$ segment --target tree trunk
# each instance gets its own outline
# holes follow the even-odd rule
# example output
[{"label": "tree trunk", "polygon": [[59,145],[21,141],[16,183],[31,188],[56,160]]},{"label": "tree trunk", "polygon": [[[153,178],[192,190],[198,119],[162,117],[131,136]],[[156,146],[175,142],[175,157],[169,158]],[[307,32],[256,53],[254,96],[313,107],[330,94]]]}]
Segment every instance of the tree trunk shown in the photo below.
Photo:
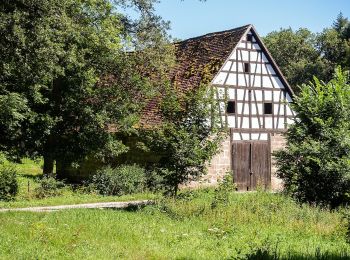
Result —
[{"label": "tree trunk", "polygon": [[54,177],[53,168],[54,170],[54,160],[52,156],[48,154],[45,154],[44,157],[44,161],[43,172],[44,176],[50,177]]},{"label": "tree trunk", "polygon": [[43,175],[49,177],[54,177],[54,156],[53,149],[55,144],[54,143],[54,138],[51,133],[51,135],[49,135],[46,141],[44,148],[44,152],[43,157],[44,161],[43,170]]},{"label": "tree trunk", "polygon": [[[54,153],[57,142],[57,135],[53,131],[47,138],[44,148],[44,153],[43,155],[44,159],[43,174],[46,176],[51,177],[55,177],[54,174],[53,169],[54,171],[54,165],[55,153]],[[61,96],[62,78],[60,77],[53,80],[52,89],[52,100],[54,104],[54,108],[52,113],[52,117],[54,118],[58,116],[59,116],[60,112]]]}]

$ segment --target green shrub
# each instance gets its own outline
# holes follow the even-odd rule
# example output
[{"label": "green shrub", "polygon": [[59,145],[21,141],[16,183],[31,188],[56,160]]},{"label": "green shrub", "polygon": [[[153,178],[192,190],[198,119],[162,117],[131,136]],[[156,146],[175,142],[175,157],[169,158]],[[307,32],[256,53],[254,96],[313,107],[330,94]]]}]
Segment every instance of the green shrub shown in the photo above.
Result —
[{"label": "green shrub", "polygon": [[65,186],[65,184],[61,181],[59,181],[52,177],[43,177],[40,181],[40,186],[36,188],[35,189],[34,191],[35,197],[40,198],[52,197],[61,195],[62,193],[62,188],[66,187]]},{"label": "green shrub", "polygon": [[350,245],[350,211],[348,211],[344,216],[347,222],[346,238],[347,241]]},{"label": "green shrub", "polygon": [[127,194],[137,193],[143,191],[145,187],[145,170],[141,167],[135,164],[133,165],[126,165],[120,166],[116,168],[107,167],[100,170],[93,176],[91,184],[96,191],[103,195],[115,195],[119,196]]},{"label": "green shrub", "polygon": [[5,201],[13,199],[13,198],[17,195],[18,191],[17,172],[15,168],[8,166],[0,166],[0,200],[5,200]]},{"label": "green shrub", "polygon": [[146,172],[145,179],[145,186],[146,186],[148,190],[155,192],[155,191],[160,192],[165,192],[166,188],[166,184],[164,178],[165,177],[161,174],[159,169],[154,169],[150,171],[148,171]]},{"label": "green shrub", "polygon": [[226,205],[230,203],[230,194],[234,192],[236,190],[236,186],[233,181],[232,172],[227,172],[226,174],[215,190],[215,193],[211,204],[211,208],[215,208],[219,205],[224,204],[222,205]]},{"label": "green shrub", "polygon": [[316,204],[333,208],[350,202],[349,192],[350,188],[350,105],[350,87],[348,75],[337,68],[334,79],[327,83],[320,82],[315,78],[314,83],[302,86],[299,96],[295,97],[293,104],[293,108],[296,113],[296,118],[293,124],[289,128],[286,135],[287,139],[287,144],[285,149],[274,153],[276,160],[278,169],[277,174],[284,182],[285,191],[302,203]]}]

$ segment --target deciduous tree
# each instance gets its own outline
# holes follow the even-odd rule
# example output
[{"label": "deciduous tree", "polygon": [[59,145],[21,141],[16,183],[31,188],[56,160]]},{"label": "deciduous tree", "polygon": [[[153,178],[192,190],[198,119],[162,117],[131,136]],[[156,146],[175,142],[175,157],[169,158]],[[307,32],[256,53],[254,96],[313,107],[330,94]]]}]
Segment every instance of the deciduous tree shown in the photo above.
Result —
[{"label": "deciduous tree", "polygon": [[[114,156],[128,150],[111,132],[110,127],[119,131],[135,131],[132,127],[137,121],[145,100],[158,85],[162,84],[161,80],[167,68],[166,63],[171,60],[171,53],[167,48],[168,37],[166,31],[168,24],[164,22],[154,12],[154,0],[117,0],[112,2],[108,0],[6,0],[0,2],[0,32],[2,36],[0,42],[0,148],[13,158],[44,156],[44,173],[48,174],[52,173],[54,159],[77,163],[90,153],[103,159],[107,156]],[[134,8],[138,13],[138,18],[134,19],[122,14],[125,8]],[[147,71],[138,71],[141,64]],[[151,75],[157,75],[157,80],[152,80]]]},{"label": "deciduous tree", "polygon": [[285,149],[277,152],[273,155],[277,158],[278,176],[284,180],[286,191],[301,202],[306,202],[335,207],[341,204],[349,203],[350,199],[349,195],[350,187],[350,93],[349,74],[343,72],[338,68],[333,79],[327,83],[320,82],[317,78],[314,78],[314,82],[307,85],[302,85],[300,95],[294,99],[293,109],[296,113],[296,118],[294,124],[290,125],[286,135],[287,139],[287,145]]},{"label": "deciduous tree", "polygon": [[206,169],[211,158],[218,152],[220,143],[225,134],[225,129],[220,129],[214,107],[217,105],[214,100],[212,95],[207,86],[201,86],[198,89],[184,93],[178,91],[172,87],[165,88],[161,104],[162,124],[147,134],[147,143],[152,151],[161,156],[159,163],[155,166],[165,182],[163,184],[171,195],[175,196],[180,185],[192,180],[196,180],[206,173]]}]

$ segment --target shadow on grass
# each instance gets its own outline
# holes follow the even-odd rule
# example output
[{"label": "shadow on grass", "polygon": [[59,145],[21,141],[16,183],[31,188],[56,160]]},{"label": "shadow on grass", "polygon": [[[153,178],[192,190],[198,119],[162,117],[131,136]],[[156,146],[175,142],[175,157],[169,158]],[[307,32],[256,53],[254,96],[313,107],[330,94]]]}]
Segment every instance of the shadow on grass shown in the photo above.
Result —
[{"label": "shadow on grass", "polygon": [[325,253],[320,252],[320,250],[316,250],[315,254],[304,254],[290,253],[289,255],[280,257],[277,252],[269,252],[268,250],[264,249],[259,249],[254,252],[250,254],[249,254],[245,256],[247,257],[243,259],[252,260],[348,260],[350,259],[350,255],[346,252],[339,252],[339,254],[329,253],[325,252]]},{"label": "shadow on grass", "polygon": [[42,179],[42,175],[38,175],[26,174],[22,174],[22,173],[18,176],[33,180],[34,181],[40,181],[38,180]]},{"label": "shadow on grass", "polygon": [[116,211],[120,211],[135,212],[139,211],[152,204],[141,204],[139,205],[128,205],[127,207],[121,208],[105,208],[105,210]]}]

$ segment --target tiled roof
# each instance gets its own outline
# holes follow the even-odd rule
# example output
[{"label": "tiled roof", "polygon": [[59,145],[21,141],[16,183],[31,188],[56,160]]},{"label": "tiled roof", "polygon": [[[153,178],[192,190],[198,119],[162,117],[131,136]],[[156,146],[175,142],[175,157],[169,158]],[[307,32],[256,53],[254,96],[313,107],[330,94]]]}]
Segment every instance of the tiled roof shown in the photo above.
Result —
[{"label": "tiled roof", "polygon": [[[210,83],[213,78],[238,43],[241,38],[250,26],[250,25],[244,26],[225,31],[212,33],[178,42],[174,43],[176,60],[176,64],[170,73],[169,78],[173,86],[182,92],[189,91],[201,85]],[[141,120],[142,125],[154,125],[161,121],[158,108],[159,98],[152,99],[147,106]]]}]

